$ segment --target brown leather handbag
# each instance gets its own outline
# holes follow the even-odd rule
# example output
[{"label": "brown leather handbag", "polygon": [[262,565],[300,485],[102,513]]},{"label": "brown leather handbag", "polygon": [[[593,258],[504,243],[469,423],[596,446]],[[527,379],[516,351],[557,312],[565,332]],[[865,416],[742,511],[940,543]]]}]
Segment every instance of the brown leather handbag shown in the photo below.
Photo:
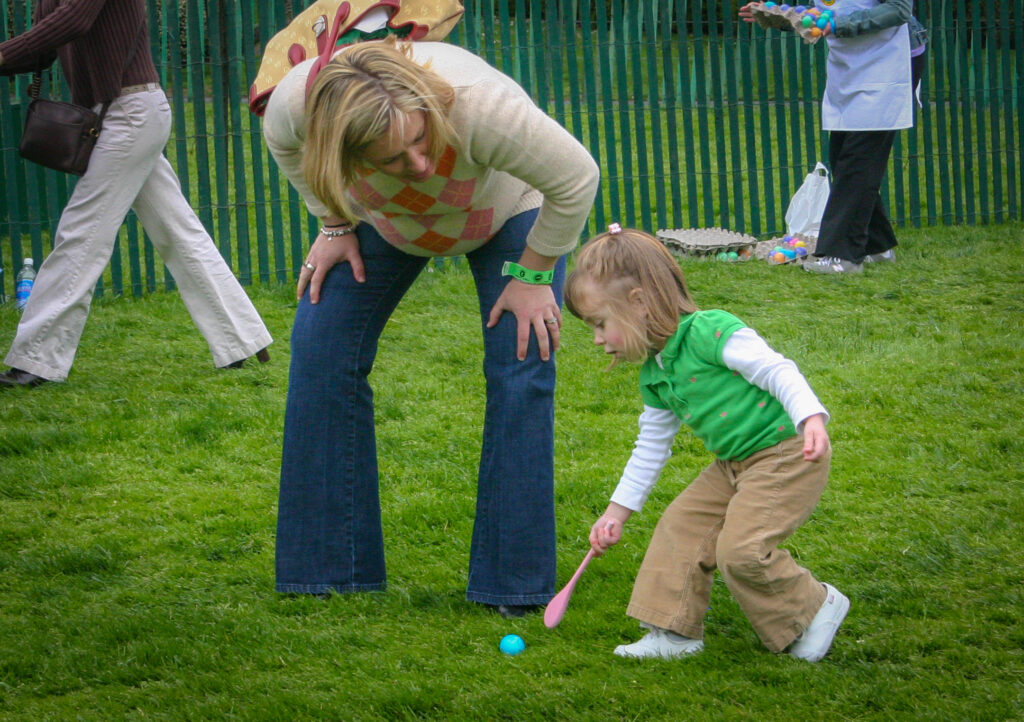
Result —
[{"label": "brown leather handbag", "polygon": [[[19,155],[25,159],[55,170],[81,176],[86,172],[91,154],[101,132],[103,120],[112,101],[105,102],[99,114],[87,108],[73,104],[38,97],[42,81],[42,68],[37,68],[27,93],[32,100],[27,109],[24,130],[19,146]],[[122,68],[121,76],[134,58],[143,35],[141,28],[132,49]]]},{"label": "brown leather handbag", "polygon": [[92,151],[97,141],[110,101],[104,104],[99,115],[88,108],[68,103],[38,97],[42,74],[37,72],[29,88],[29,95],[32,99],[27,110],[24,129],[18,150],[21,157],[52,169],[80,176],[86,172]]}]

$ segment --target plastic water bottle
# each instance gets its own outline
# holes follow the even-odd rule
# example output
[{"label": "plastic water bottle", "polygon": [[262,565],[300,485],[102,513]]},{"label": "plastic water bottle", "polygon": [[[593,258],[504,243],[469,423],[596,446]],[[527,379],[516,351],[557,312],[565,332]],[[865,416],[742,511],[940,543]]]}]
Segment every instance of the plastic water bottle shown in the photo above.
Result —
[{"label": "plastic water bottle", "polygon": [[19,310],[23,310],[26,305],[32,289],[36,275],[32,258],[25,258],[23,265],[16,278],[16,291],[15,296],[16,302],[16,306]]}]

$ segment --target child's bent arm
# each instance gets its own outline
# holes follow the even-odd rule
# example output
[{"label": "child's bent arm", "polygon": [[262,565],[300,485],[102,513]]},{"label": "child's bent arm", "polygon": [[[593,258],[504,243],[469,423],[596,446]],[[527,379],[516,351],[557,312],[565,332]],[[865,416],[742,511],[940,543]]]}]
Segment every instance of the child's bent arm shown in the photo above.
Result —
[{"label": "child's bent arm", "polygon": [[827,423],[828,412],[819,401],[803,375],[794,362],[775,351],[753,329],[743,328],[736,331],[728,340],[722,350],[722,363],[727,367],[740,373],[745,380],[777,398],[798,430],[805,419],[821,413]]}]

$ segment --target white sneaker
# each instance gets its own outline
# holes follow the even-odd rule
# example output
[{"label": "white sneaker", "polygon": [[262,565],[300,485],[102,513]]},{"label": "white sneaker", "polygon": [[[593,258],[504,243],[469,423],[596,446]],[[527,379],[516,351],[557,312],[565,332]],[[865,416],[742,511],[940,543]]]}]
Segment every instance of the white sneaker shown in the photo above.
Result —
[{"label": "white sneaker", "polygon": [[644,623],[640,625],[650,630],[645,636],[636,642],[628,645],[621,645],[615,648],[614,654],[621,657],[641,659],[652,658],[670,659],[697,653],[703,649],[703,641],[682,636],[670,631]]},{"label": "white sneaker", "polygon": [[803,269],[806,271],[825,274],[860,273],[863,269],[862,264],[857,264],[847,260],[836,257],[829,257],[825,256],[814,260],[808,260],[804,262]]},{"label": "white sneaker", "polygon": [[791,646],[788,652],[794,657],[816,663],[825,656],[832,644],[834,638],[850,607],[849,599],[832,586],[826,583],[826,600],[810,624]]},{"label": "white sneaker", "polygon": [[895,256],[894,249],[891,248],[881,253],[867,255],[863,260],[864,263],[887,262],[895,262]]}]

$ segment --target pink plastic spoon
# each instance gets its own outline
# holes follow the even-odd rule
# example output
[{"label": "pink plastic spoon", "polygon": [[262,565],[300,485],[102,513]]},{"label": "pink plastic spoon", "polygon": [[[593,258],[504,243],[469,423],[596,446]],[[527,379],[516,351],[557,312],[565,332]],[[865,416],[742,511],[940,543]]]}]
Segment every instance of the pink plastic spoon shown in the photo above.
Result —
[{"label": "pink plastic spoon", "polygon": [[576,572],[562,590],[553,597],[545,608],[544,623],[547,628],[553,628],[559,624],[566,611],[571,596],[579,578],[595,554],[592,548],[585,557]]}]

